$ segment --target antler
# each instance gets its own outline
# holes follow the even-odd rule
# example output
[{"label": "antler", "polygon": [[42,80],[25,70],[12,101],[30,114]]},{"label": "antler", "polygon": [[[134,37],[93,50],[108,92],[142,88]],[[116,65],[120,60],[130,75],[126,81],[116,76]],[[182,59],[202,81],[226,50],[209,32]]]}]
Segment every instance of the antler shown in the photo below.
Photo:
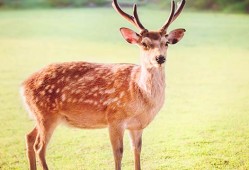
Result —
[{"label": "antler", "polygon": [[113,7],[117,12],[131,23],[137,27],[141,32],[142,35],[143,32],[147,32],[147,28],[146,30],[143,25],[141,23],[138,16],[137,11],[137,6],[138,5],[134,4],[133,9],[133,16],[130,15],[124,12],[120,7],[117,2],[117,0],[113,0],[112,5]]},{"label": "antler", "polygon": [[184,6],[186,1],[185,0],[181,0],[183,1],[177,3],[177,7],[175,11],[175,4],[174,0],[172,0],[171,3],[171,10],[170,15],[168,19],[165,23],[160,30],[160,32],[165,33],[167,32],[167,29],[172,22],[178,17],[182,10]]}]

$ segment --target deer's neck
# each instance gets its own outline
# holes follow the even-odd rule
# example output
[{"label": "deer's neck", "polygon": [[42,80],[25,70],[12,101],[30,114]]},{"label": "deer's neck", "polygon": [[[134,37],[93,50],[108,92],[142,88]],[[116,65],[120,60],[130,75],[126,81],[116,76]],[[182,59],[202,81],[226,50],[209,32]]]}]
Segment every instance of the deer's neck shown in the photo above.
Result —
[{"label": "deer's neck", "polygon": [[141,65],[140,70],[140,74],[138,78],[138,85],[147,96],[155,98],[159,97],[163,95],[164,97],[165,81],[165,74],[164,67],[154,67],[148,68],[143,65]]}]

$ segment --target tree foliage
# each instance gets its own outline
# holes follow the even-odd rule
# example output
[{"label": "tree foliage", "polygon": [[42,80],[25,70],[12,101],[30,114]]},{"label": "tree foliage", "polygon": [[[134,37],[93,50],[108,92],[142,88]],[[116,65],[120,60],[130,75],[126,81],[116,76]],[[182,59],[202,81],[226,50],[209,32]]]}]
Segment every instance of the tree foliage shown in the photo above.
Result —
[{"label": "tree foliage", "polygon": [[41,7],[75,7],[92,6],[99,6],[104,5],[109,1],[105,0],[0,0],[0,7],[20,8],[24,8]]},{"label": "tree foliage", "polygon": [[[245,12],[249,13],[249,0],[186,0],[187,2],[187,7],[192,9],[205,10],[223,11],[234,12]],[[160,4],[165,5],[169,5],[170,3],[170,1],[160,0],[155,0],[158,1]]]},{"label": "tree foliage", "polygon": [[[73,7],[94,6],[101,6],[109,4],[110,5],[111,0],[0,0],[0,7],[21,8],[45,7]],[[233,12],[245,12],[249,13],[249,0],[187,0],[187,7],[189,8],[201,10],[215,10]],[[137,3],[146,4],[153,4],[157,3],[163,7],[170,4],[170,0],[119,0],[120,3],[131,4],[135,2]],[[175,1],[179,1],[181,0],[177,0]]]},{"label": "tree foliage", "polygon": [[200,0],[196,1],[189,1],[189,6],[193,6],[195,8],[200,9],[204,9],[221,10],[229,11],[240,12],[249,12],[249,0]]}]

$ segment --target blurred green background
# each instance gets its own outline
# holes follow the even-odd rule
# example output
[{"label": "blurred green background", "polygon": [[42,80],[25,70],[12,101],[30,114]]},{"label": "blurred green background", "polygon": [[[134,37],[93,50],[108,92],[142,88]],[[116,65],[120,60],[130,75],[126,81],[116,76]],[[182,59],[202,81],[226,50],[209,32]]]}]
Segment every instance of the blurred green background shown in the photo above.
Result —
[{"label": "blurred green background", "polygon": [[[0,0],[0,8],[15,8],[19,9],[28,8],[49,8],[58,7],[62,8],[75,7],[90,7],[105,6],[109,6],[111,1],[112,0]],[[249,13],[249,0],[200,0],[196,1],[192,0],[189,0],[187,3],[188,8],[200,10],[212,10],[219,11],[236,12],[240,12]],[[123,0],[118,1],[124,4],[129,5],[134,2],[141,5],[155,5],[155,4],[159,6],[164,7],[170,3],[169,1],[165,0],[135,0],[133,1]]]},{"label": "blurred green background", "polygon": [[[154,120],[144,131],[142,155],[142,166],[143,170],[202,169],[237,169],[244,170],[249,169],[249,52],[249,15],[241,13],[247,11],[247,6],[242,4],[247,1],[223,1],[232,3],[223,6],[221,1],[212,1],[187,1],[187,7],[175,22],[171,25],[170,29],[185,28],[187,31],[183,39],[178,44],[169,47],[166,66],[167,84],[165,105]],[[104,63],[138,63],[138,48],[125,42],[119,32],[120,27],[129,27],[137,30],[133,26],[118,15],[110,6],[110,2],[106,2],[100,8],[95,1],[89,1],[85,7],[82,1],[58,1],[32,0],[14,1],[1,1],[0,20],[0,169],[6,170],[13,169],[27,169],[28,165],[25,153],[25,146],[24,135],[34,127],[34,122],[28,118],[28,115],[22,106],[18,91],[20,83],[32,73],[50,63],[70,61],[84,61]],[[47,151],[48,166],[52,169],[73,170],[77,169],[88,170],[100,169],[105,170],[113,169],[114,163],[107,130],[81,130],[60,126],[55,132]],[[142,22],[148,29],[157,30],[163,24],[169,13],[169,1],[154,3],[139,1],[139,15]],[[125,135],[125,149],[122,166],[126,170],[133,169],[133,158],[127,135]],[[132,12],[130,5],[133,1],[123,1],[122,6],[127,5],[126,11]],[[200,3],[215,2],[216,5],[204,5]],[[65,5],[56,5],[63,2]],[[71,5],[76,3],[77,2],[81,5]],[[204,8],[208,11],[200,10]],[[238,11],[233,9],[243,9]]]}]

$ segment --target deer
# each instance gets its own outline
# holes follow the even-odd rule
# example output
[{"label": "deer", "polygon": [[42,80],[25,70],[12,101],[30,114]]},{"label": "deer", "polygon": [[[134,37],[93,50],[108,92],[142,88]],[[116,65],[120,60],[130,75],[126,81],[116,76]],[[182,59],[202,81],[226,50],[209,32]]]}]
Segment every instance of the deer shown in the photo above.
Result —
[{"label": "deer", "polygon": [[93,63],[80,61],[56,63],[46,66],[42,69],[34,73],[22,83],[20,91],[23,102],[28,112],[35,119],[35,126],[32,131],[26,134],[26,150],[29,163],[29,170],[37,170],[36,161],[37,157],[43,170],[48,170],[48,166],[46,162],[46,151],[48,144],[55,129],[59,124],[65,124],[74,127],[84,129],[91,129],[108,128],[109,136],[115,163],[115,170],[121,170],[121,162],[123,154],[123,137],[126,129],[129,133],[132,149],[134,153],[134,165],[135,170],[141,170],[140,158],[142,145],[142,137],[143,131],[151,122],[163,106],[165,97],[165,71],[166,53],[169,45],[177,44],[183,37],[186,30],[181,28],[168,32],[167,30],[169,26],[180,14],[185,4],[185,0],[182,0],[177,4],[172,0],[170,14],[168,18],[161,28],[157,31],[150,31],[145,28],[140,21],[138,16],[136,3],[134,4],[133,11],[133,16],[126,13],[120,7],[117,0],[113,0],[112,5],[115,10],[124,18],[141,31],[138,33],[128,28],[122,27],[120,31],[123,37],[127,42],[138,46],[140,50],[140,64],[109,64]]}]

